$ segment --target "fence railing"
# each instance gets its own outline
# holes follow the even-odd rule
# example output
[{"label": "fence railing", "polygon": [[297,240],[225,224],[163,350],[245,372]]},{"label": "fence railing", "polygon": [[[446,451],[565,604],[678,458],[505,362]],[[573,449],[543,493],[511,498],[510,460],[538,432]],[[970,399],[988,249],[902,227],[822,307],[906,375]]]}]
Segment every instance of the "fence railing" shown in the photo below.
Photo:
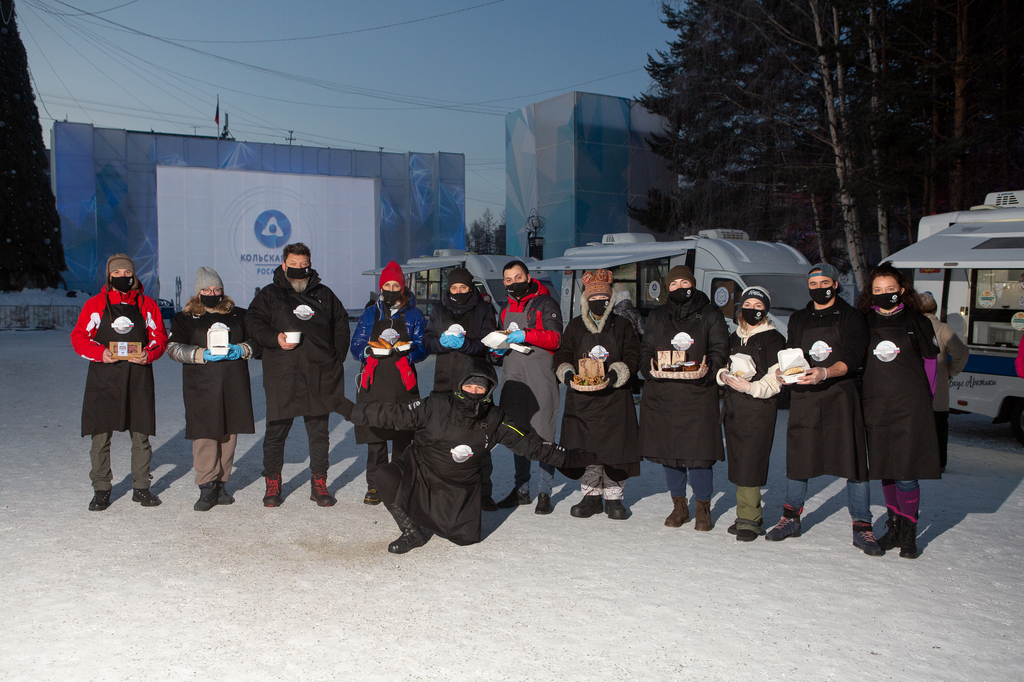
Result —
[{"label": "fence railing", "polygon": [[0,329],[53,329],[59,327],[73,328],[81,311],[81,307],[69,306],[43,305],[25,305],[21,306],[9,305],[0,305]]}]

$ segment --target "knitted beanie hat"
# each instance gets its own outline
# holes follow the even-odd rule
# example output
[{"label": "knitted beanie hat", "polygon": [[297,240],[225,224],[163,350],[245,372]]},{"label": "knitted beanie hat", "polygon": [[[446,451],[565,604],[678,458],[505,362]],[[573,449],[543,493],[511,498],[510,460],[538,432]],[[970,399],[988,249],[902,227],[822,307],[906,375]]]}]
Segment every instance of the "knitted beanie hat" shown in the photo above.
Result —
[{"label": "knitted beanie hat", "polygon": [[672,282],[679,279],[688,280],[691,284],[691,286],[696,287],[696,281],[691,269],[684,265],[678,265],[672,268],[671,268],[664,282],[665,289],[668,290]]},{"label": "knitted beanie hat", "polygon": [[379,281],[378,288],[382,290],[385,283],[392,282],[398,282],[404,291],[405,288],[405,280],[403,272],[400,266],[394,261],[390,261],[385,267],[382,272]]},{"label": "knitted beanie hat", "polygon": [[106,276],[108,277],[114,270],[125,269],[129,270],[135,275],[135,267],[133,261],[127,254],[121,253],[116,253],[109,256],[106,266]]},{"label": "knitted beanie hat", "polygon": [[594,297],[599,295],[603,295],[610,298],[612,294],[612,285],[613,277],[611,271],[604,269],[585,272],[582,278],[582,282],[584,289],[584,299],[589,300]]},{"label": "knitted beanie hat", "polygon": [[223,284],[222,280],[218,274],[214,269],[207,267],[201,267],[197,270],[195,284],[195,294],[199,294],[203,289],[210,288],[219,288],[223,290]]}]

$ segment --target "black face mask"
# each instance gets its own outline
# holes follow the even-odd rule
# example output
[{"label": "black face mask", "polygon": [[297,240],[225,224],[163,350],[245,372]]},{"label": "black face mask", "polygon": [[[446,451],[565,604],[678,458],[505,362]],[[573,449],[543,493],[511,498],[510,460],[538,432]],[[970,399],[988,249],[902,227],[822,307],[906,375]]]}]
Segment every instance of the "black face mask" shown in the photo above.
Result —
[{"label": "black face mask", "polygon": [[216,308],[222,301],[224,297],[223,294],[219,295],[204,295],[200,294],[200,299],[204,306],[210,309]]},{"label": "black face mask", "polygon": [[123,276],[121,277],[110,277],[110,284],[112,288],[122,293],[126,293],[131,290],[134,284],[134,276]]},{"label": "black face mask", "polygon": [[741,314],[743,319],[749,326],[755,326],[761,323],[766,317],[767,311],[750,308],[741,308]]},{"label": "black face mask", "polygon": [[902,297],[899,292],[890,292],[892,293],[873,294],[872,297],[873,305],[883,310],[888,310],[896,307],[900,304]]},{"label": "black face mask", "polygon": [[382,290],[381,297],[382,295],[383,300],[387,306],[392,307],[399,301],[402,296],[403,292],[399,291]]},{"label": "black face mask", "polygon": [[455,393],[456,401],[456,409],[463,415],[474,418],[479,417],[485,414],[489,411],[491,403],[490,395],[491,391],[481,394],[473,394],[460,390]]},{"label": "black face mask", "polygon": [[609,301],[606,299],[601,299],[597,300],[588,301],[589,308],[593,315],[597,318],[603,317],[608,307]]},{"label": "black face mask", "polygon": [[829,303],[835,297],[835,287],[833,286],[814,289],[809,289],[810,298],[817,304],[822,305]]},{"label": "black face mask", "polygon": [[683,304],[692,300],[695,289],[692,287],[681,287],[669,292],[669,299],[676,304]]},{"label": "black face mask", "polygon": [[286,274],[288,279],[296,280],[300,280],[308,278],[311,272],[311,268],[307,266],[303,268],[286,267]]},{"label": "black face mask", "polygon": [[452,301],[458,306],[462,306],[469,302],[470,298],[472,297],[473,291],[471,290],[466,292],[457,294],[449,292],[449,296]]},{"label": "black face mask", "polygon": [[527,294],[531,282],[527,281],[517,282],[506,286],[506,291],[509,296],[517,300],[518,300]]}]

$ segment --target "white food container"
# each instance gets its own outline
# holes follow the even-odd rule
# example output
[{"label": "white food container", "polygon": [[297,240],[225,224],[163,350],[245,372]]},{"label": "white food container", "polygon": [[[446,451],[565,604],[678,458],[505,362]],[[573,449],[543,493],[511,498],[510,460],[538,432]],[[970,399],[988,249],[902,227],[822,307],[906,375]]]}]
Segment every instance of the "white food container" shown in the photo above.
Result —
[{"label": "white food container", "polygon": [[301,340],[302,332],[285,332],[286,342],[291,343],[299,343]]},{"label": "white food container", "polygon": [[752,357],[745,354],[735,354],[730,357],[730,367],[729,374],[739,376],[745,379],[752,379],[756,374],[756,367]]},{"label": "white food container", "polygon": [[463,326],[456,323],[451,325],[444,333],[463,337],[466,335],[466,331]]},{"label": "white food container", "polygon": [[209,329],[207,335],[207,348],[212,356],[223,356],[228,354],[230,342],[229,337],[229,327],[219,322],[212,325]]},{"label": "white food container", "polygon": [[[811,368],[803,353],[802,349],[785,349],[778,352],[779,369],[783,374],[782,379],[785,384],[796,384],[806,371]],[[803,368],[803,372],[797,374],[785,375],[785,371],[796,367]]]}]

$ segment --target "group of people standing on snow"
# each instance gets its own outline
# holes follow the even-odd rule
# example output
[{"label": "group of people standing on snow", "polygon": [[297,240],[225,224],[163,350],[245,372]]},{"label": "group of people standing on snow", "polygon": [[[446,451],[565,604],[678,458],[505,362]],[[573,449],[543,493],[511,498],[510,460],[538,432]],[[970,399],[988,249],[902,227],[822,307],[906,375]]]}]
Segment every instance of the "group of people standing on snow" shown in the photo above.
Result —
[{"label": "group of people standing on snow", "polygon": [[[174,318],[168,340],[156,305],[144,295],[128,256],[116,253],[107,262],[107,286],[85,306],[71,339],[77,352],[90,360],[81,434],[92,436],[93,511],[110,505],[110,436],[113,431],[131,432],[133,500],[150,507],[161,502],[149,489],[150,436],[156,432],[152,363],[165,351],[182,365],[187,438],[192,440],[200,511],[234,501],[227,491],[238,433],[255,433],[247,359],[262,358],[267,410],[264,450],[265,507],[281,505],[284,444],[295,417],[303,416],[309,443],[312,500],[325,507],[336,503],[327,486],[330,412],[338,412],[355,425],[356,442],[367,445],[366,504],[384,503],[403,533],[388,549],[399,554],[425,543],[424,529],[463,545],[480,541],[481,512],[530,504],[531,461],[540,462],[535,513],[549,515],[555,468],[580,483],[583,499],[569,510],[573,517],[628,518],[623,489],[645,459],[663,466],[673,505],[664,525],[677,528],[691,520],[686,485],[693,491],[695,530],[711,531],[712,465],[727,458],[729,480],[736,486],[737,518],[728,531],[744,542],[763,533],[761,488],[766,484],[782,381],[778,351],[800,349],[804,371],[793,385],[787,439],[787,483],[781,520],[765,534],[773,542],[797,536],[809,479],[825,475],[846,478],[854,545],[871,556],[899,546],[901,556],[917,557],[918,480],[940,477],[941,418],[931,416],[938,363],[952,376],[963,366],[960,349],[950,341],[943,349],[909,282],[887,263],[873,269],[856,308],[838,296],[838,271],[829,264],[813,265],[808,274],[809,304],[791,316],[786,339],[770,317],[770,291],[752,286],[740,294],[736,331],[730,334],[723,313],[700,291],[689,267],[674,266],[665,278],[668,300],[642,320],[606,269],[584,273],[580,314],[564,326],[558,303],[520,260],[507,263],[502,275],[509,300],[497,319],[465,268],[449,270],[440,302],[424,318],[397,263],[383,268],[376,300],[365,308],[352,335],[346,310],[313,270],[308,246],[290,243],[272,283],[258,292],[248,311],[236,307],[213,269],[198,269],[194,295]],[[515,475],[513,490],[495,503],[491,483],[491,449],[500,444],[514,451]],[[868,481],[881,479],[888,515],[884,536],[873,537]],[[662,368],[661,355],[673,348],[700,362],[700,371],[674,376]],[[361,360],[354,402],[346,399],[342,364],[349,350]],[[416,364],[436,354],[434,391],[422,397]],[[120,362],[111,355],[111,341],[140,341],[144,356]],[[229,344],[215,355],[206,345],[210,329],[228,330]],[[600,385],[588,386],[574,377],[585,367],[600,366]],[[633,397],[639,374],[645,378],[638,419]],[[560,440],[555,444],[562,383],[566,386]],[[494,331],[507,332],[506,343],[485,345],[483,339]],[[734,371],[731,359],[741,354],[750,365],[745,372]]]}]

